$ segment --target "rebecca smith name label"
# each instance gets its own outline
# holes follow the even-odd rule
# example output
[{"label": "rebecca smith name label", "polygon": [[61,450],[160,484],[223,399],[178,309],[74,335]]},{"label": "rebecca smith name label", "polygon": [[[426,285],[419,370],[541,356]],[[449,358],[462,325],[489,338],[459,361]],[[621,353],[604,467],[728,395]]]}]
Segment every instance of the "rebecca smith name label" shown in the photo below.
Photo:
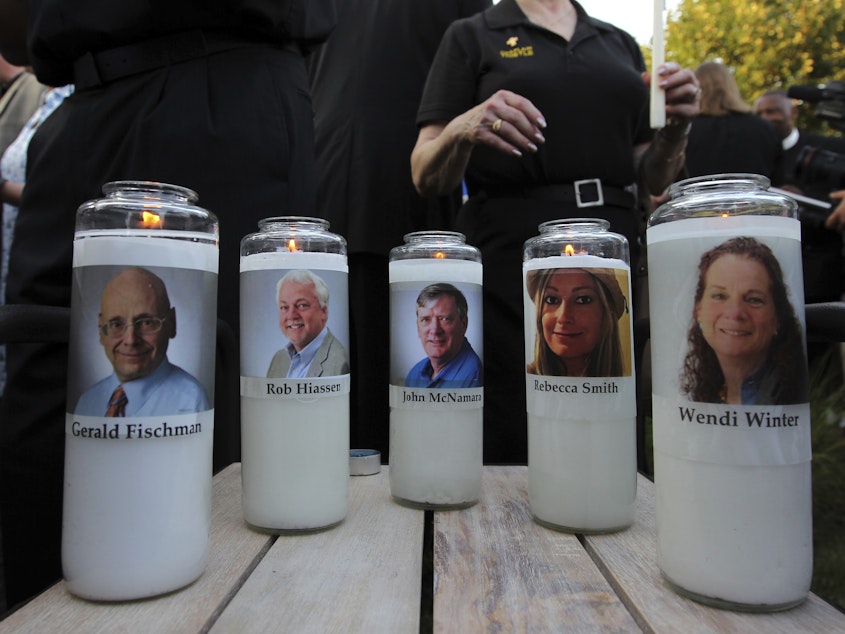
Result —
[{"label": "rebecca smith name label", "polygon": [[530,415],[555,419],[600,420],[634,420],[636,413],[635,384],[633,376],[607,377],[565,377],[545,375],[526,374],[526,384],[527,410]]},{"label": "rebecca smith name label", "polygon": [[585,381],[579,384],[567,384],[553,383],[545,379],[533,379],[533,388],[535,392],[555,392],[563,394],[582,394],[595,395],[616,394],[620,393],[620,388],[618,384],[615,380],[598,380]]}]

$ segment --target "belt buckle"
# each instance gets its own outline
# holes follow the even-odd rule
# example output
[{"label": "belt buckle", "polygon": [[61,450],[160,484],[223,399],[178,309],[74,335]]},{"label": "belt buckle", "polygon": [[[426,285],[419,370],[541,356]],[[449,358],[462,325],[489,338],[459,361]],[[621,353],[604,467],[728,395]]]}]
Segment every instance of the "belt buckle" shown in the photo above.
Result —
[{"label": "belt buckle", "polygon": [[[600,179],[596,178],[592,179],[584,179],[573,182],[575,193],[577,207],[581,208],[599,206],[603,206],[604,200],[602,187]],[[590,184],[595,185],[597,192],[597,199],[592,201],[582,201],[581,186]]]}]

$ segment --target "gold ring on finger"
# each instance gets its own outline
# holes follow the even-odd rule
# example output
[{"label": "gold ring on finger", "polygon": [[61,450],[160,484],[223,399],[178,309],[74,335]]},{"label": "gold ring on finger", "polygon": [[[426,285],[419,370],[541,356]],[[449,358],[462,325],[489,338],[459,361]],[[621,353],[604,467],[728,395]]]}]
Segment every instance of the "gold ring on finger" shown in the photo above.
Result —
[{"label": "gold ring on finger", "polygon": [[503,123],[502,119],[496,119],[498,120],[494,121],[491,127],[492,131],[498,134],[500,131]]}]

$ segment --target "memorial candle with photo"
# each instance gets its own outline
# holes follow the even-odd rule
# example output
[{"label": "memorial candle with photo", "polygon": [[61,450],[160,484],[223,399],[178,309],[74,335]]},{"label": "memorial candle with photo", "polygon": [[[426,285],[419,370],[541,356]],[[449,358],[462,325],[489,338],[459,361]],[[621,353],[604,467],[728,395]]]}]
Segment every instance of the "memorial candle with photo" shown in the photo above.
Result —
[{"label": "memorial candle with photo", "polygon": [[692,178],[670,186],[670,201],[654,212],[647,228],[651,325],[653,437],[656,496],[658,564],[665,579],[680,593],[710,605],[746,611],[776,611],[802,603],[809,590],[812,573],[812,518],[810,418],[804,328],[804,304],[799,220],[794,201],[768,190],[768,180],[761,176],[741,174]]},{"label": "memorial candle with photo", "polygon": [[482,474],[483,411],[481,262],[478,249],[465,244],[463,234],[433,231],[407,234],[404,245],[392,249],[389,270],[391,300],[390,471],[391,494],[399,503],[426,508],[458,508],[472,505],[479,500]]},{"label": "memorial candle with photo", "polygon": [[104,185],[105,198],[85,203],[78,211],[74,246],[65,459],[62,567],[69,592],[84,598],[109,601],[143,598],[175,590],[195,580],[205,568],[210,524],[214,410],[212,406],[215,355],[218,230],[215,216],[195,205],[197,194],[181,187],[157,183],[119,182]]},{"label": "memorial candle with photo", "polygon": [[334,526],[344,519],[348,508],[350,385],[348,349],[348,272],[345,239],[328,231],[328,222],[317,218],[281,217],[260,221],[260,231],[244,238],[241,245],[241,418],[243,497],[243,511],[247,524],[265,532],[310,531]]},{"label": "memorial candle with photo", "polygon": [[529,500],[532,513],[539,523],[560,530],[579,532],[606,532],[626,527],[633,521],[636,482],[635,383],[632,365],[632,328],[628,299],[631,295],[627,242],[624,237],[607,231],[610,224],[603,220],[579,219],[546,222],[539,227],[540,235],[526,242],[524,255],[526,388],[528,419]]}]

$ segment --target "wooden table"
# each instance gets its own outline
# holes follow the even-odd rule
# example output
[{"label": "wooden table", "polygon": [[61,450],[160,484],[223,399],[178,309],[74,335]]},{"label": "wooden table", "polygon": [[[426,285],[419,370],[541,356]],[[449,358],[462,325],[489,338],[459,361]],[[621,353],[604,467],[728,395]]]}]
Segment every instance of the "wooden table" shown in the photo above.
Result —
[{"label": "wooden table", "polygon": [[[336,528],[319,533],[275,537],[247,529],[241,515],[240,464],[232,465],[215,476],[210,558],[205,573],[189,588],[154,599],[111,604],[86,602],[69,595],[62,581],[0,623],[0,632],[358,632],[416,633],[432,625],[435,632],[745,632],[845,632],[845,615],[812,594],[800,607],[779,614],[751,615],[709,608],[677,595],[662,582],[655,561],[654,486],[640,477],[636,523],[626,531],[604,536],[575,536],[548,530],[533,522],[527,505],[527,467],[486,467],[480,504],[461,511],[428,513],[400,506],[391,500],[386,466],[380,475],[352,477],[348,518]],[[422,580],[432,579],[426,565],[433,566],[433,601],[422,590]],[[424,544],[432,545],[433,557],[424,557]],[[434,534],[425,540],[426,521]]]}]

